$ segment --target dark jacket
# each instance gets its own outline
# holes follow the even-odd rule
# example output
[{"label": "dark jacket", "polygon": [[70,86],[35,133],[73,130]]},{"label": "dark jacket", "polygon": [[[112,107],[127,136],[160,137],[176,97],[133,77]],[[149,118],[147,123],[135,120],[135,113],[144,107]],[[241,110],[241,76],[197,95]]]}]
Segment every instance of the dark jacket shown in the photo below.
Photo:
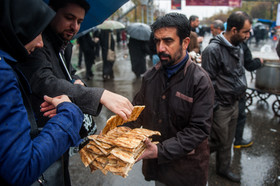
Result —
[{"label": "dark jacket", "polygon": [[132,70],[136,75],[138,77],[146,71],[146,57],[149,53],[150,54],[149,46],[149,42],[147,41],[143,41],[131,38],[130,37],[128,45],[131,62],[132,66]]},{"label": "dark jacket", "polygon": [[186,64],[182,66],[180,70],[167,81],[167,77],[165,71],[159,63],[145,74],[140,91],[136,95],[133,101],[133,105],[144,105],[146,106],[139,118],[132,126],[137,127],[141,125],[145,128],[160,131],[161,136],[152,139],[160,142],[158,145],[158,159],[143,160],[143,173],[146,180],[158,180],[167,185],[186,186],[201,185],[205,185],[207,181],[208,173],[209,154],[208,141],[212,118],[212,112],[214,101],[214,91],[210,79],[205,71],[200,67],[189,60]]},{"label": "dark jacket", "polygon": [[261,67],[261,62],[259,58],[252,58],[252,56],[251,52],[246,43],[247,42],[242,42],[240,45],[242,48],[244,52],[244,66],[247,71],[253,71]]},{"label": "dark jacket", "polygon": [[247,87],[244,65],[244,57],[243,50],[238,46],[233,46],[220,34],[210,40],[210,44],[206,47],[202,53],[202,66],[208,73],[212,81],[215,91],[215,106],[220,105],[226,106],[231,105],[241,97],[245,91]]},{"label": "dark jacket", "polygon": [[94,52],[95,44],[93,40],[92,39],[92,38],[89,33],[88,33],[84,35],[79,37],[77,40],[77,41],[80,46],[82,50],[86,55],[90,55],[93,62],[95,55],[94,57]]},{"label": "dark jacket", "polygon": [[[100,44],[102,53],[103,67],[103,77],[106,76],[114,77],[113,66],[114,62],[108,61],[107,58],[108,50],[110,49],[114,51],[115,51],[115,42],[113,36],[113,34],[111,30],[101,30],[100,35]],[[109,44],[109,35],[111,39],[110,47]]]},{"label": "dark jacket", "polygon": [[39,49],[35,50],[33,54],[30,57],[26,58],[26,62],[21,64],[21,68],[27,77],[31,85],[31,88],[33,92],[32,101],[33,106],[38,112],[35,113],[38,120],[38,124],[41,128],[45,123],[47,118],[43,116],[39,111],[40,105],[43,101],[43,95],[53,96],[57,96],[63,94],[68,95],[75,104],[85,113],[90,114],[95,116],[99,114],[102,106],[100,103],[100,99],[104,89],[102,88],[88,87],[80,85],[76,85],[71,83],[58,55],[62,47],[66,47],[64,56],[69,73],[70,71],[72,79],[79,79],[79,77],[74,75],[75,72],[71,64],[72,45],[69,43],[65,44],[58,35],[54,34],[54,33],[49,26],[43,33],[44,48]]},{"label": "dark jacket", "polygon": [[35,0],[1,0],[0,3],[0,65],[0,135],[1,146],[0,151],[0,185],[30,185],[71,146],[76,145],[80,142],[79,132],[83,119],[83,115],[80,109],[72,103],[62,103],[57,106],[57,115],[52,118],[45,126],[43,130],[38,136],[34,135],[31,136],[31,131],[34,131],[33,125],[36,125],[31,106],[28,103],[28,98],[30,94],[29,86],[21,72],[14,66],[21,58],[27,56],[27,51],[24,46],[38,36],[53,18],[55,14],[46,4],[41,1]]}]

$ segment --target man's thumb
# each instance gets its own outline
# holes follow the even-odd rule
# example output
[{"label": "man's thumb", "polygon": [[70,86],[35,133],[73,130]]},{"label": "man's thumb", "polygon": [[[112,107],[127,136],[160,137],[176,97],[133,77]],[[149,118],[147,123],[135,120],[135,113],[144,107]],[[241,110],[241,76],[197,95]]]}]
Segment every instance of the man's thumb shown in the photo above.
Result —
[{"label": "man's thumb", "polygon": [[53,98],[50,97],[46,95],[44,95],[44,99],[46,102],[51,103]]}]

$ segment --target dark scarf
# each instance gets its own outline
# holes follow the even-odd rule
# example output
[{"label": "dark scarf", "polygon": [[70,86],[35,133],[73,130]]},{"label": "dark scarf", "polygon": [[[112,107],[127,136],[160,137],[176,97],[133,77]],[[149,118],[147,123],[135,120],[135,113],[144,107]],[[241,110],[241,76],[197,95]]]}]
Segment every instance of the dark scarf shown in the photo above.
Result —
[{"label": "dark scarf", "polygon": [[165,68],[165,71],[167,75],[168,79],[172,76],[177,73],[180,68],[188,61],[189,57],[188,53],[185,54],[187,55],[183,58],[184,59],[177,64],[172,66],[170,66]]}]

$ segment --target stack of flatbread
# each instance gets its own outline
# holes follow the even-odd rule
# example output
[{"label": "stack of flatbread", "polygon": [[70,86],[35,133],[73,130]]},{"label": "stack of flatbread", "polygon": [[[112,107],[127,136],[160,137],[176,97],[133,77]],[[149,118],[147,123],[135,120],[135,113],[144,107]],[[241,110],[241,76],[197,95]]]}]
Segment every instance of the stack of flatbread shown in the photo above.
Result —
[{"label": "stack of flatbread", "polygon": [[[92,172],[99,169],[106,175],[108,171],[112,172],[113,174],[123,176],[121,177],[126,177],[134,164],[144,151],[145,149],[144,141],[153,135],[160,135],[159,131],[154,131],[142,128],[131,129],[127,127],[116,127],[123,124],[125,122],[118,116],[113,116],[108,120],[106,125],[103,130],[101,135],[96,135],[88,136],[89,143],[80,150],[81,160],[87,168],[89,166]],[[143,106],[136,106],[134,109],[129,121],[135,121],[139,115],[144,108]]]},{"label": "stack of flatbread", "polygon": [[106,125],[102,131],[102,134],[106,134],[109,131],[113,129],[118,126],[122,125],[126,122],[134,121],[138,118],[140,114],[143,110],[146,107],[144,106],[134,106],[134,108],[131,114],[130,119],[129,117],[127,121],[123,120],[120,116],[116,115],[110,117],[107,121]]}]

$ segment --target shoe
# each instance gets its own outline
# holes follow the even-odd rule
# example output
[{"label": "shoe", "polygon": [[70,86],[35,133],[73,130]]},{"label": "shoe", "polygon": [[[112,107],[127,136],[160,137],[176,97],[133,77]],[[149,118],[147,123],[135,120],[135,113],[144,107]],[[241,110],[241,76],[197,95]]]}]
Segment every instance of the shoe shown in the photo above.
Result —
[{"label": "shoe", "polygon": [[236,141],[238,142],[234,142],[234,148],[244,148],[249,147],[253,145],[253,141],[249,140],[244,140],[243,138],[240,142]]},{"label": "shoe", "polygon": [[218,175],[227,179],[233,182],[240,182],[241,180],[240,176],[237,175],[230,171],[225,172],[227,173],[217,173]]}]

